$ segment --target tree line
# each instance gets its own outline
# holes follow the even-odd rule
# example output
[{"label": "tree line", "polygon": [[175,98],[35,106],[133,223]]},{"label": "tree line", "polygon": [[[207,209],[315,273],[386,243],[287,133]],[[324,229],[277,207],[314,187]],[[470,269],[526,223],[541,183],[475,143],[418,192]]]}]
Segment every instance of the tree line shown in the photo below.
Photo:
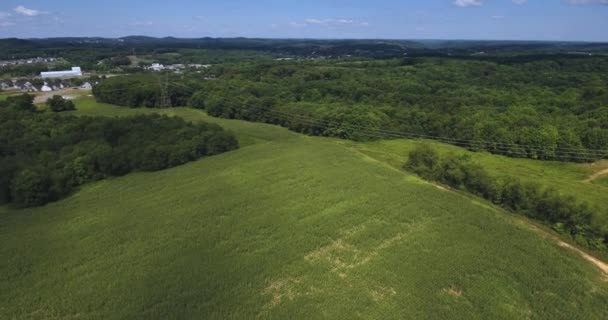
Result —
[{"label": "tree line", "polygon": [[[31,96],[24,95],[10,98],[0,102],[0,204],[12,204],[19,207],[39,206],[66,197],[76,188],[88,182],[125,174],[135,171],[155,171],[183,164],[207,156],[218,154],[238,148],[238,143],[234,136],[215,124],[187,122],[179,118],[156,115],[143,115],[121,118],[91,117],[80,117],[47,112],[37,112]],[[69,103],[58,98],[49,99],[50,106],[64,110]]]},{"label": "tree line", "polygon": [[[144,74],[116,77],[112,77],[104,80],[101,84],[93,87],[93,93],[97,101],[107,103],[134,108],[144,107],[147,108],[156,108],[161,106],[161,82],[164,82],[164,75],[148,73]],[[193,90],[175,81],[169,82],[168,94],[171,105],[176,106],[186,106],[192,94]]]},{"label": "tree line", "polygon": [[458,189],[462,189],[484,198],[510,211],[520,213],[528,217],[545,223],[551,226],[556,230],[570,236],[580,244],[595,249],[608,250],[608,228],[594,220],[594,212],[600,211],[570,196],[564,196],[552,188],[546,188],[534,183],[525,183],[511,177],[505,178],[493,177],[480,165],[472,161],[469,156],[450,153],[442,156],[429,145],[422,143],[409,153],[409,159],[403,167],[425,179],[442,183]]},{"label": "tree line", "polygon": [[[582,162],[608,157],[608,57],[578,58],[560,56],[545,59],[484,61],[471,59],[421,58],[352,61],[348,60],[280,62],[254,62],[218,65],[207,71],[216,76],[213,81],[193,74],[172,78],[171,98],[174,106],[188,104],[216,116],[279,124],[303,133],[359,140],[395,137],[378,131],[430,136],[474,150],[483,150],[513,157]],[[159,83],[152,75],[111,78],[96,88],[95,95],[100,101],[133,107],[153,107],[158,105]],[[120,95],[104,95],[120,88],[125,88]],[[148,77],[147,85],[141,86],[139,77]]]}]

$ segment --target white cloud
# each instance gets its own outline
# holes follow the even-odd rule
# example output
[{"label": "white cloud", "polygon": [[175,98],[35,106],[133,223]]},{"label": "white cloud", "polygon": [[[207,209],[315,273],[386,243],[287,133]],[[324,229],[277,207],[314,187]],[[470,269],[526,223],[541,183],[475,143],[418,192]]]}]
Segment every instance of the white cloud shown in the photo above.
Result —
[{"label": "white cloud", "polygon": [[296,23],[292,22],[292,25],[303,26],[313,25],[322,26],[344,26],[348,25],[359,26],[370,26],[369,22],[363,21],[358,21],[351,19],[346,19],[342,18],[338,19],[334,18],[330,19],[325,19],[309,18],[304,20],[304,22],[300,23]]},{"label": "white cloud", "polygon": [[31,9],[27,8],[23,6],[19,6],[15,8],[14,11],[18,14],[30,17],[39,16],[37,15],[47,14],[47,12]]},{"label": "white cloud", "polygon": [[310,19],[305,19],[305,22],[308,24],[317,24],[321,25],[325,24],[325,22],[321,20],[317,19],[309,18]]},{"label": "white cloud", "polygon": [[5,27],[14,26],[15,24],[15,23],[8,21],[0,21],[0,27]]},{"label": "white cloud", "polygon": [[512,0],[513,3],[519,5],[523,5],[527,3],[529,1],[527,0]]},{"label": "white cloud", "polygon": [[10,13],[6,12],[0,12],[0,19],[4,19],[10,17],[11,15]]},{"label": "white cloud", "polygon": [[302,27],[306,27],[307,25],[306,23],[292,22],[291,21],[289,25],[292,27],[300,28]]},{"label": "white cloud", "polygon": [[151,21],[136,21],[132,23],[131,22],[131,26],[142,27],[148,26],[152,26],[154,23]]},{"label": "white cloud", "polygon": [[454,3],[457,6],[461,7],[480,6],[483,4],[483,0],[455,0]]}]

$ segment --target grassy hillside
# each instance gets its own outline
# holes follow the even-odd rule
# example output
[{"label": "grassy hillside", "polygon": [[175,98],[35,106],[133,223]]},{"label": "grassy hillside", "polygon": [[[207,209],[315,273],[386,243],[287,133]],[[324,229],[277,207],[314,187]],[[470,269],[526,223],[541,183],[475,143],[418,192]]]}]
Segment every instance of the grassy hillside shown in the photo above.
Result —
[{"label": "grassy hillside", "polygon": [[602,177],[597,179],[592,182],[596,185],[602,186],[606,188],[608,188],[608,176],[604,176]]},{"label": "grassy hillside", "polygon": [[[40,208],[17,211],[0,208],[0,302],[0,319],[161,319],[194,318],[242,319],[258,318],[291,319],[604,319],[608,317],[608,280],[595,266],[513,216],[456,193],[439,189],[368,155],[344,141],[301,136],[275,126],[209,118],[197,110],[181,108],[161,111],[193,120],[200,119],[214,121],[237,134],[244,148],[161,172],[134,174],[89,185],[69,199]],[[122,109],[79,102],[80,114],[124,115],[155,110]]]},{"label": "grassy hillside", "polygon": [[[519,159],[490,154],[485,152],[471,152],[461,148],[441,143],[429,142],[441,153],[453,152],[459,154],[468,154],[475,161],[483,165],[492,176],[506,176],[517,177],[523,181],[534,182],[553,187],[564,194],[573,195],[599,208],[598,216],[608,224],[608,207],[606,207],[606,196],[608,192],[608,185],[597,180],[592,183],[586,180],[595,173],[608,168],[608,161],[602,161],[592,164],[582,164],[524,159]],[[392,140],[366,143],[349,143],[354,147],[372,157],[397,168],[401,167],[407,160],[408,154],[421,141],[407,140]]]}]

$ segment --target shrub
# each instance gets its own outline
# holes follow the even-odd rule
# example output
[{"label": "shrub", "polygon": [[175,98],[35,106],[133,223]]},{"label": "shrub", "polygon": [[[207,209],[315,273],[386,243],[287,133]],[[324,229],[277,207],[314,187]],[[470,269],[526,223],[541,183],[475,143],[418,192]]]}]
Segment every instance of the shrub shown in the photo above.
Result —
[{"label": "shrub", "polygon": [[22,112],[7,108],[1,108],[0,116],[0,203],[13,203],[21,207],[38,206],[61,198],[69,194],[75,187],[110,176],[122,175],[135,171],[154,171],[185,163],[207,155],[217,154],[238,148],[238,143],[234,136],[215,125],[203,123],[189,123],[179,118],[155,115],[129,117],[125,118],[102,118],[63,116],[52,113],[38,113]]},{"label": "shrub", "polygon": [[481,196],[512,211],[520,213],[553,226],[555,230],[569,234],[578,242],[594,248],[606,248],[608,244],[607,232],[598,225],[593,223],[593,210],[585,203],[578,202],[574,197],[560,195],[555,189],[542,187],[532,183],[523,183],[516,179],[508,178],[501,182],[497,179],[493,178],[480,166],[472,162],[469,157],[450,154],[440,157],[436,151],[427,144],[420,144],[414,150],[410,152],[408,162],[403,166],[424,178],[444,183],[456,188],[464,188],[470,192]]},{"label": "shrub", "polygon": [[50,110],[54,112],[59,112],[75,110],[75,106],[73,102],[71,100],[67,100],[63,98],[64,97],[58,95],[54,95],[53,97],[48,99],[46,103]]}]

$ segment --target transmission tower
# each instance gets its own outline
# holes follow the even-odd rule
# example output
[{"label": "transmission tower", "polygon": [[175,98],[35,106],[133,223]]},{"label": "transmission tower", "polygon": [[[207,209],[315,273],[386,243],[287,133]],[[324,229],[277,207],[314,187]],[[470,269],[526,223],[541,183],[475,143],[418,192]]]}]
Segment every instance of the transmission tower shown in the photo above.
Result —
[{"label": "transmission tower", "polygon": [[171,101],[169,95],[169,74],[168,72],[164,72],[158,77],[161,96],[160,94],[159,108],[170,108],[171,106]]}]

